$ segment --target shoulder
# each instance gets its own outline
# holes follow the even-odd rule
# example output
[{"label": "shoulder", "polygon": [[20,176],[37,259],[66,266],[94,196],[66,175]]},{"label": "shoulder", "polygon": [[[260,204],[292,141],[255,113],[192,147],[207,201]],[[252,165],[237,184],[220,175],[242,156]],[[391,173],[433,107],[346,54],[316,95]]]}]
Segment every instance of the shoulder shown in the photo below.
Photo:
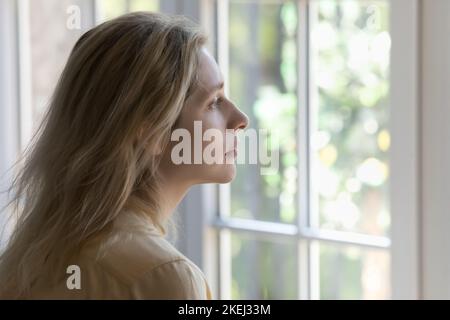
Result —
[{"label": "shoulder", "polygon": [[211,299],[211,293],[203,272],[191,261],[162,236],[147,232],[127,232],[114,233],[110,238],[93,244],[85,250],[82,259],[89,265],[93,266],[92,271],[99,273],[98,277],[89,277],[94,280],[101,279],[107,276],[110,280],[104,281],[102,286],[114,283],[119,284],[124,295],[131,299]]},{"label": "shoulder", "polygon": [[137,232],[117,232],[107,238],[98,240],[93,243],[82,252],[81,259],[95,262],[95,264],[116,277],[124,283],[128,284],[132,283],[143,274],[156,267],[172,261],[176,261],[187,258],[170,243],[166,239],[159,235]]},{"label": "shoulder", "polygon": [[211,294],[204,276],[200,269],[189,260],[182,258],[167,262],[154,267],[139,278],[130,286],[132,298],[137,299],[211,299]]}]

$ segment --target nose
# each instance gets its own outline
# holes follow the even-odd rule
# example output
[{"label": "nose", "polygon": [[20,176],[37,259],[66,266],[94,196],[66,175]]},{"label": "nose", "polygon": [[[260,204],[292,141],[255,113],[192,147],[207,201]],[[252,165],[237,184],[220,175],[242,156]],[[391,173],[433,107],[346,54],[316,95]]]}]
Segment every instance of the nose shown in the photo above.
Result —
[{"label": "nose", "polygon": [[248,127],[249,123],[249,119],[247,115],[238,108],[237,107],[233,105],[233,107],[234,111],[230,120],[230,127],[236,131],[238,130],[242,130]]}]

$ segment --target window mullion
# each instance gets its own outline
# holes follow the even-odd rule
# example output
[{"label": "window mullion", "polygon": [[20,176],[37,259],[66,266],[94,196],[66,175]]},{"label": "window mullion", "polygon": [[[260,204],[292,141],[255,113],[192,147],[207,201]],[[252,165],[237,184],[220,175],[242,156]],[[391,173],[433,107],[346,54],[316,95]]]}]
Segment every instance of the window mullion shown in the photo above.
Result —
[{"label": "window mullion", "polygon": [[225,229],[254,234],[268,238],[290,238],[302,241],[314,241],[325,242],[342,245],[356,246],[379,249],[390,249],[391,242],[388,237],[371,235],[360,233],[327,229],[311,228],[303,229],[299,238],[299,231],[297,226],[290,224],[257,220],[237,218],[226,218],[220,217],[212,219],[209,223],[212,227],[220,230]]},{"label": "window mullion", "polygon": [[309,51],[308,42],[308,0],[298,0],[297,50],[297,111],[297,130],[298,152],[298,191],[297,214],[299,238],[297,242],[298,248],[297,264],[298,276],[298,295],[299,299],[310,299],[310,288],[309,281],[310,277],[309,240],[304,240],[301,236],[301,231],[309,225],[310,188],[309,155],[309,88],[308,56]]}]

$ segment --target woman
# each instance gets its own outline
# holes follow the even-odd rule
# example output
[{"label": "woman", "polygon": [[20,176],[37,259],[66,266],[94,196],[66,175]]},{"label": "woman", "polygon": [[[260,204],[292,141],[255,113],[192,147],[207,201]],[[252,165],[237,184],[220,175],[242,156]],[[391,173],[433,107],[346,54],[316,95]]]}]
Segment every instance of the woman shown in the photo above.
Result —
[{"label": "woman", "polygon": [[[83,35],[74,47],[57,87],[37,139],[28,153],[24,167],[13,184],[16,217],[14,230],[7,247],[0,259],[0,297],[35,299],[211,299],[211,293],[201,270],[163,238],[170,216],[191,185],[202,183],[227,183],[235,176],[235,164],[228,161],[205,164],[175,164],[172,160],[175,143],[170,137],[176,128],[194,132],[194,121],[201,121],[203,131],[212,128],[224,133],[230,129],[234,132],[247,126],[248,118],[224,95],[223,82],[217,64],[204,47],[206,39],[196,26],[184,18],[150,13],[132,13],[99,25]],[[224,150],[223,158],[235,157],[234,147]]]}]

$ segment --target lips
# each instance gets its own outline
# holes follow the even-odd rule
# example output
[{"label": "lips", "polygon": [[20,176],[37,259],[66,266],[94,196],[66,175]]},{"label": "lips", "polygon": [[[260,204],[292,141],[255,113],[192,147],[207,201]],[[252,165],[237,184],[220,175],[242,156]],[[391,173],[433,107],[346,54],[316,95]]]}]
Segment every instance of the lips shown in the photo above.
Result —
[{"label": "lips", "polygon": [[237,151],[238,150],[234,149],[232,150],[231,150],[227,152],[226,151],[226,155],[230,155],[233,154],[235,158],[237,155]]},{"label": "lips", "polygon": [[231,150],[231,147],[230,150],[226,151],[225,154],[227,155],[231,153],[234,153],[234,156],[238,155],[237,154],[237,138],[238,137],[234,136],[234,144]]}]

